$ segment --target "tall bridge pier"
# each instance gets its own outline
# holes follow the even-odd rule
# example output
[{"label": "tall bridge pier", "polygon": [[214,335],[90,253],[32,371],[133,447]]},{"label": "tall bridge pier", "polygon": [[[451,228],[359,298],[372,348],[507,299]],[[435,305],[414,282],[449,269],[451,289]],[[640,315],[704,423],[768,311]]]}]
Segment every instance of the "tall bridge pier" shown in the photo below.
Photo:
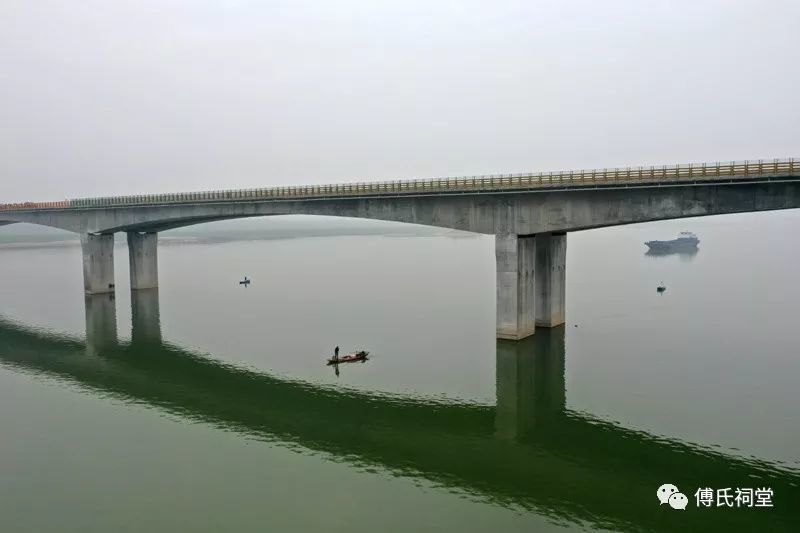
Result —
[{"label": "tall bridge pier", "polygon": [[495,236],[496,276],[496,334],[498,339],[520,340],[533,334],[536,326],[550,328],[565,323],[566,255],[566,233],[545,233],[529,236],[510,234]]},{"label": "tall bridge pier", "polygon": [[157,246],[158,238],[158,234],[154,232],[142,233],[131,231],[127,233],[127,240],[129,252],[130,274],[130,286],[132,290],[143,289],[153,289],[158,287]]},{"label": "tall bridge pier", "polygon": [[99,294],[113,292],[115,287],[114,278],[114,234],[81,234],[81,240],[83,263],[84,286],[86,294]]},{"label": "tall bridge pier", "polygon": [[[115,292],[114,269],[114,233],[94,234],[81,234],[85,294],[91,295],[96,294],[111,293]],[[157,233],[153,232],[142,233],[130,230],[127,235],[130,271],[130,286],[132,290],[147,289],[153,289],[158,287],[157,247]]]}]

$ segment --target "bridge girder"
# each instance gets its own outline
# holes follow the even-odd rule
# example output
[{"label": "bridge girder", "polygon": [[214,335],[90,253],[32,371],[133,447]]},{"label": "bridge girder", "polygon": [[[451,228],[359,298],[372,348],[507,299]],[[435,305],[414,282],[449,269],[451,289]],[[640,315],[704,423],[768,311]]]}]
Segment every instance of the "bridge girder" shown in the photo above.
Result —
[{"label": "bridge girder", "polygon": [[564,232],[651,221],[700,216],[800,208],[800,176],[742,182],[630,186],[486,193],[294,200],[249,200],[218,202],[19,211],[0,212],[0,223],[25,222],[54,227],[78,233],[112,233],[122,231],[154,232],[220,220],[264,216],[291,215],[313,215],[371,219],[441,227],[485,234],[506,234],[529,235],[548,232]]}]

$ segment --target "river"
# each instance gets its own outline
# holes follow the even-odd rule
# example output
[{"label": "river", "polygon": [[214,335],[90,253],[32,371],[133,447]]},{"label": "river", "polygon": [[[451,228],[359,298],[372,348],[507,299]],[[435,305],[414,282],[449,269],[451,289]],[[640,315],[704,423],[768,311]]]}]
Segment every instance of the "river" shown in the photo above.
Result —
[{"label": "river", "polygon": [[[0,532],[202,531],[565,531],[800,530],[800,354],[796,234],[800,211],[706,217],[569,233],[567,264],[567,323],[520,343],[494,340],[494,237],[392,224],[297,217],[223,222],[163,233],[159,248],[160,289],[130,297],[126,248],[121,241],[116,248],[116,295],[84,299],[79,246],[71,235],[43,233],[13,224],[0,230]],[[697,506],[695,491],[700,488],[771,488],[773,507]],[[702,241],[696,254],[647,255],[644,240],[669,239],[683,229],[694,230]],[[690,499],[685,512],[658,503],[657,487],[672,482]],[[331,367],[323,364],[337,344],[345,352],[369,350],[368,362]],[[237,283],[245,274],[253,281],[248,288]]]}]

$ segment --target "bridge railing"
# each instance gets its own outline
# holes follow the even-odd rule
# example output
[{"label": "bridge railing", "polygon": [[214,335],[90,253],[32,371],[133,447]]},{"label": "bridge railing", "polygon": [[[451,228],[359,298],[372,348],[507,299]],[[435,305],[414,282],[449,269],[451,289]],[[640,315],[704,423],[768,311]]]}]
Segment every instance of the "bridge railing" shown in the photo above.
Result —
[{"label": "bridge railing", "polygon": [[63,201],[39,202],[29,202],[5,204],[0,204],[0,211],[38,209],[62,209],[71,207],[71,204],[69,200],[61,200]]},{"label": "bridge railing", "polygon": [[762,176],[780,176],[797,175],[800,170],[800,162],[792,158],[782,159],[654,166],[530,173],[503,174],[427,179],[362,182],[334,184],[209,191],[147,195],[83,198],[57,202],[10,204],[0,204],[0,210],[15,210],[157,205],[183,203],[213,203],[233,201],[299,199],[460,193],[544,189],[557,187],[606,186],[636,183],[663,183],[686,181],[745,179]]}]

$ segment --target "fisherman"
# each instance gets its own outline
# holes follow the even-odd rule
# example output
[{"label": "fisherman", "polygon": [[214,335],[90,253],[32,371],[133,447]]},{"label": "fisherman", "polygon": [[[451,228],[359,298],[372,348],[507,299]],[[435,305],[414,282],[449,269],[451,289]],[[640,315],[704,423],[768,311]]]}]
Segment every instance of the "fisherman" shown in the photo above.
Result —
[{"label": "fisherman", "polygon": [[339,352],[339,346],[336,346],[335,349],[335,354],[334,359],[337,360],[338,360]]}]

